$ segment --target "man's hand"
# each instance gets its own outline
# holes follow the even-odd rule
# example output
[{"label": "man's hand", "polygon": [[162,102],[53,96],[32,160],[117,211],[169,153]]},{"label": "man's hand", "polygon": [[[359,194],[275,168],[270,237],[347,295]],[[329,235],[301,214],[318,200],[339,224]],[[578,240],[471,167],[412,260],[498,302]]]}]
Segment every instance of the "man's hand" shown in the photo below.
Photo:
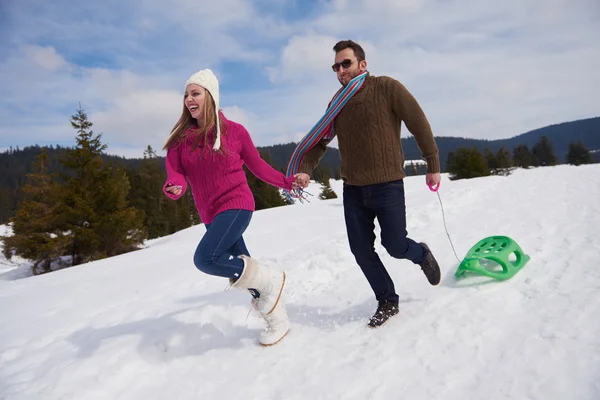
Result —
[{"label": "man's hand", "polygon": [[298,173],[294,175],[295,180],[294,183],[295,187],[305,188],[309,186],[310,181],[310,177],[308,174],[304,173]]},{"label": "man's hand", "polygon": [[431,187],[435,188],[441,181],[441,174],[439,173],[426,173],[426,184],[430,187]]}]

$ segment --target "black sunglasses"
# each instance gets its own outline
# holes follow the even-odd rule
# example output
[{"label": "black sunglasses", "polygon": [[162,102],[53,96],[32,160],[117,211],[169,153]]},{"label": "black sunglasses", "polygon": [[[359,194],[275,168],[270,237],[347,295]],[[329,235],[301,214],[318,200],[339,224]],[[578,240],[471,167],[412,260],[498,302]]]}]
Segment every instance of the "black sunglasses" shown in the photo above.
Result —
[{"label": "black sunglasses", "polygon": [[355,62],[349,59],[346,59],[342,61],[343,62],[333,64],[332,67],[332,68],[334,72],[338,72],[340,68],[340,66],[344,68],[345,69],[347,69]]}]

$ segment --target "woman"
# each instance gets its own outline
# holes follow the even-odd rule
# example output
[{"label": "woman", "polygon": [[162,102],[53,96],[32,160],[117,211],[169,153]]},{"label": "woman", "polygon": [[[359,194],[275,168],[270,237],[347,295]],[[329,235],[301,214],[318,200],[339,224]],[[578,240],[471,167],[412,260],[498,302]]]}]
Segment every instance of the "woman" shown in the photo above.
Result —
[{"label": "woman", "polygon": [[255,203],[242,166],[246,165],[252,173],[265,182],[282,189],[291,190],[299,185],[295,182],[305,178],[302,173],[287,177],[273,168],[261,158],[247,131],[242,125],[227,119],[219,109],[219,88],[217,79],[211,70],[204,69],[191,76],[186,83],[185,88],[183,111],[164,147],[167,151],[166,163],[167,179],[163,189],[167,196],[176,201],[185,192],[189,181],[196,207],[207,230],[196,249],[194,263],[198,269],[208,274],[229,278],[232,287],[247,290],[252,294],[254,306],[265,320],[268,326],[261,334],[259,340],[262,345],[274,345],[287,334],[290,325],[281,295],[285,284],[285,272],[268,268],[250,257],[242,236],[248,226],[255,208]]}]

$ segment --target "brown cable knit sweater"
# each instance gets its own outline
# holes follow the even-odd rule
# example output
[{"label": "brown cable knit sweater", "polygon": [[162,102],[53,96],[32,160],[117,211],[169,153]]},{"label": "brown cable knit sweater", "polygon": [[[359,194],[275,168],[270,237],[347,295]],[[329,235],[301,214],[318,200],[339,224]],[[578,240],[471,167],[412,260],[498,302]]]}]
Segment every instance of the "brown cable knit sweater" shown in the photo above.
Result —
[{"label": "brown cable knit sweater", "polygon": [[[401,123],[403,120],[410,133],[414,136],[423,156],[427,163],[427,172],[440,172],[439,153],[428,121],[417,101],[401,83],[394,79],[386,76],[374,77],[368,73],[362,87],[347,103],[334,121],[334,133],[338,139],[341,162],[341,176],[346,184],[361,186],[392,181],[404,178],[404,156],[400,138]],[[310,174],[320,161],[330,140],[324,139],[307,152],[300,167],[300,172]]]}]

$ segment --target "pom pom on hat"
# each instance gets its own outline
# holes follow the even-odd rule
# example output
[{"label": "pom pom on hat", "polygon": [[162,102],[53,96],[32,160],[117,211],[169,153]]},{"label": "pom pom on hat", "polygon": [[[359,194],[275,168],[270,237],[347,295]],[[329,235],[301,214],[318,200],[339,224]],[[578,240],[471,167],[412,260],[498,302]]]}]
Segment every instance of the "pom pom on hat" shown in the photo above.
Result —
[{"label": "pom pom on hat", "polygon": [[215,104],[216,123],[215,121],[217,134],[213,150],[219,150],[221,142],[221,134],[219,116],[219,85],[218,80],[211,69],[205,69],[197,72],[190,77],[186,82],[184,89],[190,84],[196,84],[206,89],[211,95]]}]

